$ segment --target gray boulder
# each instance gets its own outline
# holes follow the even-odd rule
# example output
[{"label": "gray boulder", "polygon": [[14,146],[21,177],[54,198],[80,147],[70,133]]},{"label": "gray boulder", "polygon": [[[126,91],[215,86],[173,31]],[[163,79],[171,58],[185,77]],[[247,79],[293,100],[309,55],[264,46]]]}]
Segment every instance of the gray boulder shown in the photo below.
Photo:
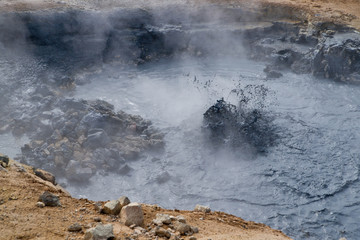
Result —
[{"label": "gray boulder", "polygon": [[130,226],[134,224],[138,226],[142,226],[144,222],[144,216],[141,205],[138,203],[131,203],[121,209],[121,214],[120,212],[121,220],[126,226]]},{"label": "gray boulder", "polygon": [[180,222],[179,223],[178,221],[173,223],[174,230],[178,231],[182,235],[184,235],[192,231],[191,228],[191,226],[187,224]]},{"label": "gray boulder", "polygon": [[119,201],[117,200],[113,200],[108,202],[104,205],[104,206],[102,210],[102,212],[106,214],[117,215],[120,213],[122,207]]},{"label": "gray boulder", "polygon": [[107,240],[114,239],[115,237],[113,233],[113,226],[112,224],[108,224],[104,225],[100,223],[94,228],[91,228],[86,231],[85,233],[84,240]]},{"label": "gray boulder", "polygon": [[59,199],[59,197],[47,191],[46,191],[39,197],[39,201],[43,202],[45,205],[46,206],[54,207],[59,206],[61,206]]}]

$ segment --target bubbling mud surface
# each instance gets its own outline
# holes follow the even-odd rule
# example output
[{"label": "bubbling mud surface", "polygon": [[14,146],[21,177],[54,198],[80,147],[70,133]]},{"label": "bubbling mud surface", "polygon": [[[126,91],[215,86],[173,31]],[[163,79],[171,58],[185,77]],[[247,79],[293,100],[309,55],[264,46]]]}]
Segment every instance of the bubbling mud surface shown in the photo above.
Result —
[{"label": "bubbling mud surface", "polygon": [[[281,230],[295,239],[310,239],[359,238],[359,149],[360,87],[356,84],[360,68],[358,62],[358,33],[334,24],[304,26],[299,23],[260,21],[253,13],[237,9],[216,10],[212,7],[202,16],[199,11],[189,11],[184,20],[176,12],[186,13],[186,8],[174,7],[166,10],[122,9],[111,11],[48,11],[1,15],[0,28],[5,34],[0,37],[0,49],[5,53],[0,57],[1,113],[1,147],[10,154],[22,153],[17,158],[56,173],[58,179],[74,196],[100,200],[126,195],[135,201],[159,204],[164,207],[187,209],[198,203],[207,204],[213,209],[229,212],[249,220],[259,221]],[[212,107],[219,109],[230,107],[226,114],[213,115]],[[336,61],[342,61],[342,68],[337,68]],[[342,52],[338,60],[333,51]]]}]

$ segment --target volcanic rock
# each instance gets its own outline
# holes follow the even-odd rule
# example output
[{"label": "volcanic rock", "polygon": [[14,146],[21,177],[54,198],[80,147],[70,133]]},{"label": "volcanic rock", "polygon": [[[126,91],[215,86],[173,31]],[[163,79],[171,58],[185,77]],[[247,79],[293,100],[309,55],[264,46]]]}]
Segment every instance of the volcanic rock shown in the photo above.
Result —
[{"label": "volcanic rock", "polygon": [[118,200],[114,200],[107,202],[104,206],[102,210],[103,213],[107,214],[116,215],[120,213],[122,206]]},{"label": "volcanic rock", "polygon": [[178,222],[174,222],[173,225],[174,230],[178,231],[182,235],[184,235],[190,232],[191,232],[191,227],[187,224],[180,222],[176,221]]},{"label": "volcanic rock", "polygon": [[72,225],[68,227],[68,231],[71,232],[80,232],[82,230],[82,226],[78,223],[76,223],[72,224]]},{"label": "volcanic rock", "polygon": [[84,240],[103,240],[114,239],[113,229],[113,225],[112,224],[108,224],[104,225],[100,223],[94,228],[91,228],[86,231],[85,233]]},{"label": "volcanic rock", "polygon": [[118,199],[118,200],[120,203],[122,207],[123,207],[131,203],[129,198],[125,196],[123,196]]},{"label": "volcanic rock", "polygon": [[166,224],[168,224],[166,225],[171,224],[171,219],[169,215],[167,214],[162,214],[158,213],[157,215],[156,213],[156,219],[153,220],[154,223],[158,225]]},{"label": "volcanic rock", "polygon": [[159,237],[164,237],[169,238],[171,237],[171,233],[167,230],[163,228],[159,227],[155,229],[155,235]]},{"label": "volcanic rock", "polygon": [[5,168],[9,165],[9,157],[7,156],[0,156],[0,165]]},{"label": "volcanic rock", "polygon": [[46,191],[39,197],[39,201],[43,202],[45,205],[46,206],[54,207],[59,206],[61,206],[59,199],[59,197],[47,191]]},{"label": "volcanic rock", "polygon": [[184,216],[180,215],[176,217],[176,220],[183,223],[186,223],[186,220]]},{"label": "volcanic rock", "polygon": [[211,211],[210,207],[197,204],[194,209],[194,211],[199,212],[210,213]]},{"label": "volcanic rock", "polygon": [[334,36],[330,38],[326,38],[323,42],[319,43],[314,53],[315,55],[312,66],[313,74],[317,76],[343,81],[358,82],[360,74],[360,35],[356,33],[349,33],[347,34],[339,34]]},{"label": "volcanic rock", "polygon": [[131,203],[121,209],[120,216],[121,216],[121,220],[126,226],[130,226],[134,224],[138,226],[142,226],[144,222],[144,217],[141,205],[140,204],[135,202],[136,203]]},{"label": "volcanic rock", "polygon": [[46,181],[50,182],[55,185],[56,185],[55,176],[50,173],[40,169],[35,169],[34,171],[35,175]]}]

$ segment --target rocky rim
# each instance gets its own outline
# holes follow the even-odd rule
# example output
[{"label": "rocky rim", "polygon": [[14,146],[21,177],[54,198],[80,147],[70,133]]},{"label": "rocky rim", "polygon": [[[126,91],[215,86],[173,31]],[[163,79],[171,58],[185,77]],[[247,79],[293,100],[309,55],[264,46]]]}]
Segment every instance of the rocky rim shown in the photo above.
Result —
[{"label": "rocky rim", "polygon": [[[97,239],[88,237],[96,230],[102,230],[101,234],[108,232],[109,240],[114,235],[115,239],[196,239],[250,239],[255,240],[259,239],[280,240],[291,239],[280,231],[272,229],[266,225],[247,221],[235,216],[221,212],[215,212],[203,206],[196,206],[195,211],[171,210],[163,209],[156,205],[141,204],[143,215],[143,222],[142,226],[131,225],[126,227],[122,214],[113,215],[102,213],[101,209],[110,201],[96,202],[86,199],[80,199],[72,198],[68,192],[58,185],[53,184],[49,173],[44,172],[41,176],[36,175],[32,167],[10,160],[9,164],[0,167],[0,217],[1,223],[0,228],[1,234],[0,239]],[[41,204],[46,194],[46,204]],[[49,199],[57,204],[48,204]],[[131,203],[132,208],[137,203]],[[118,201],[124,203],[123,198]]]}]

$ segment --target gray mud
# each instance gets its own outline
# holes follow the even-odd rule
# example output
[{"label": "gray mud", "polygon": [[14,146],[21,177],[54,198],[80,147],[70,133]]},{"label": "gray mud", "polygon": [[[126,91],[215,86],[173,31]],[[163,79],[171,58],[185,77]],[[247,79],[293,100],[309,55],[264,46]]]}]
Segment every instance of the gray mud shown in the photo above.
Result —
[{"label": "gray mud", "polygon": [[18,154],[17,159],[55,173],[59,182],[75,196],[99,200],[111,199],[123,194],[141,202],[156,203],[164,207],[189,209],[197,203],[208,204],[214,209],[232,213],[248,220],[259,221],[281,230],[295,239],[317,239],[360,238],[358,229],[359,211],[359,123],[360,38],[357,31],[330,23],[280,22],[262,18],[252,11],[234,8],[205,7],[190,10],[184,7],[172,6],[168,8],[146,9],[116,9],[104,11],[68,10],[3,13],[0,17],[0,49],[3,53],[0,58],[1,139],[0,145],[5,153]]}]

